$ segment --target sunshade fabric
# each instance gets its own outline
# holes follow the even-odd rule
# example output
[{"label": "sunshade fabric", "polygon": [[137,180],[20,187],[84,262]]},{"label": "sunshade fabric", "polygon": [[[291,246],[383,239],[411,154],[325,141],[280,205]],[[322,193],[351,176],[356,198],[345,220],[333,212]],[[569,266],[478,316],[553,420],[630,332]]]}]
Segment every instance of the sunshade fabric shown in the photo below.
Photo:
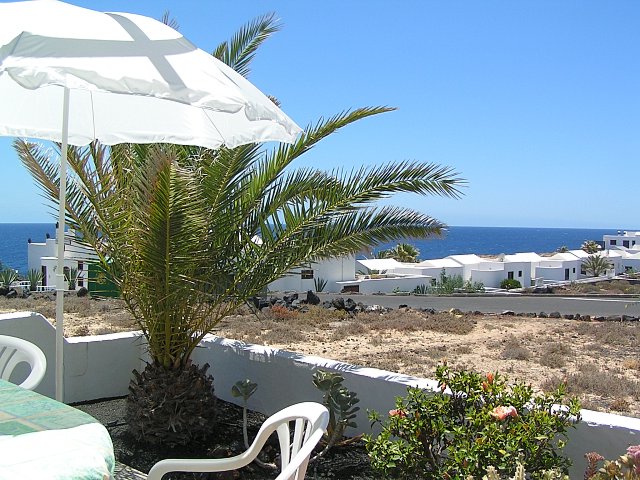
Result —
[{"label": "sunshade fabric", "polygon": [[[135,14],[98,12],[52,0],[0,3],[0,91],[3,98],[3,111],[0,115],[0,135],[25,136],[60,141],[61,112],[54,107],[62,104],[62,86],[71,89],[69,144],[84,145],[97,138],[106,144],[164,142],[199,145],[214,148],[224,144],[231,147],[254,141],[274,141],[293,142],[300,128],[269,99],[243,77],[211,55],[197,48],[176,31],[156,20]],[[175,106],[170,103],[154,106],[154,99],[174,100]]]}]

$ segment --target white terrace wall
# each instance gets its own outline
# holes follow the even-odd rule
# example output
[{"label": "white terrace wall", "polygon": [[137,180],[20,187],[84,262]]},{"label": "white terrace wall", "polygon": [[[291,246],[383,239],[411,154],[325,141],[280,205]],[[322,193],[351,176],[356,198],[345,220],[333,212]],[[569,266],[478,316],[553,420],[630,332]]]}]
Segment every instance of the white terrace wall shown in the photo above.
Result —
[{"label": "white terrace wall", "polygon": [[430,286],[432,277],[424,276],[403,276],[401,277],[379,278],[360,279],[355,281],[340,282],[340,288],[357,285],[359,288],[359,293],[367,294],[386,293],[390,293],[397,289],[406,292],[410,292],[420,285]]},{"label": "white terrace wall", "polygon": [[472,269],[469,279],[473,282],[482,282],[485,287],[494,288],[498,288],[501,282],[505,277],[505,273],[502,269],[498,270]]},{"label": "white terrace wall", "polygon": [[[132,370],[144,368],[144,344],[140,332],[127,332],[123,333],[95,336],[66,338],[64,344],[64,400],[68,403],[101,398],[127,395]],[[47,357],[47,367],[45,376],[41,384],[37,387],[36,391],[53,398],[55,394],[55,329],[42,315],[31,312],[19,312],[0,315],[0,335],[9,335],[25,339],[39,346]]]},{"label": "white terrace wall", "polygon": [[[431,390],[436,388],[436,381],[417,378],[376,369],[365,368],[325,359],[208,336],[194,353],[194,361],[200,364],[209,363],[215,380],[216,395],[223,400],[238,402],[231,395],[231,387],[236,381],[248,378],[258,383],[258,390],[249,400],[249,407],[269,415],[288,405],[302,401],[321,401],[321,393],[312,386],[312,375],[316,369],[322,368],[340,372],[345,378],[344,386],[358,393],[360,410],[356,419],[359,428],[348,433],[369,432],[366,410],[375,410],[383,414],[394,406],[395,397],[405,395],[408,385]],[[140,368],[143,348],[140,333],[131,333],[69,339],[65,346],[67,372],[65,376],[66,402],[126,395],[131,370]],[[565,452],[573,461],[570,478],[581,478],[585,468],[584,452],[597,451],[608,458],[613,458],[624,452],[627,446],[640,443],[640,419],[583,410],[581,423],[569,431],[569,440]],[[45,319],[38,314],[22,313],[0,315],[0,334],[12,335],[32,341],[44,349],[48,359],[54,358],[54,331]],[[38,391],[53,396],[53,364],[47,366],[47,375]]]}]

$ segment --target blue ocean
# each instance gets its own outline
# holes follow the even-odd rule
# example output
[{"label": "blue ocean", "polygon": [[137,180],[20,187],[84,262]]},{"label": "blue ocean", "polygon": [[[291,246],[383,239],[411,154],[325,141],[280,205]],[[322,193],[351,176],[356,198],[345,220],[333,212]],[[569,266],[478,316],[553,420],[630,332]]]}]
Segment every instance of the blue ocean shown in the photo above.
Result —
[{"label": "blue ocean", "polygon": [[[615,230],[606,229],[523,228],[509,227],[478,227],[452,226],[443,238],[409,241],[419,249],[421,259],[434,259],[456,254],[510,254],[520,252],[534,252],[539,253],[552,252],[565,245],[570,249],[577,249],[586,240],[594,240],[601,241],[604,234],[616,234]],[[0,224],[0,261],[3,266],[15,269],[25,275],[27,271],[27,246],[29,238],[34,242],[44,242],[47,234],[55,237],[55,223],[18,223],[16,224]],[[376,247],[374,251],[395,246],[397,242]]]}]

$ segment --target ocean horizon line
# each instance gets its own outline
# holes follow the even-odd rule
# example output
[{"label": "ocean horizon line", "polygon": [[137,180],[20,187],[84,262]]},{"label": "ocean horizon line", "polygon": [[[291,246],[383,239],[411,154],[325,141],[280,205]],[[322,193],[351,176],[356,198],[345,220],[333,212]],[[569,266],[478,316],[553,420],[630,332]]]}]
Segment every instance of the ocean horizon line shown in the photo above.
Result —
[{"label": "ocean horizon line", "polygon": [[[615,232],[620,231],[640,231],[640,227],[633,228],[613,227],[576,226],[525,226],[503,225],[448,225],[444,228],[484,228],[507,229],[537,229],[560,230],[610,230]],[[23,222],[4,222],[0,221],[0,225],[55,225],[58,220],[46,222],[45,221]]]}]

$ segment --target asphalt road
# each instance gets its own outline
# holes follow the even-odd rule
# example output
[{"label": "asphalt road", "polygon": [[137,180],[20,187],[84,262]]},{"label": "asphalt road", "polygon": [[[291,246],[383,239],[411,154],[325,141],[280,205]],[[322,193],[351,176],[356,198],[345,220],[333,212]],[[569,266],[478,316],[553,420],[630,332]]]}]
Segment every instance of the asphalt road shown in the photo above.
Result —
[{"label": "asphalt road", "polygon": [[494,296],[490,295],[480,296],[412,296],[379,295],[319,294],[322,300],[328,299],[340,296],[369,305],[379,305],[392,308],[396,308],[403,304],[416,308],[432,308],[439,311],[457,308],[463,311],[479,311],[485,313],[499,313],[509,310],[519,313],[559,312],[563,314],[576,314],[596,316],[619,315],[627,315],[640,316],[640,299],[634,298],[620,298],[566,297],[551,295],[542,295],[536,296],[522,295]]}]

